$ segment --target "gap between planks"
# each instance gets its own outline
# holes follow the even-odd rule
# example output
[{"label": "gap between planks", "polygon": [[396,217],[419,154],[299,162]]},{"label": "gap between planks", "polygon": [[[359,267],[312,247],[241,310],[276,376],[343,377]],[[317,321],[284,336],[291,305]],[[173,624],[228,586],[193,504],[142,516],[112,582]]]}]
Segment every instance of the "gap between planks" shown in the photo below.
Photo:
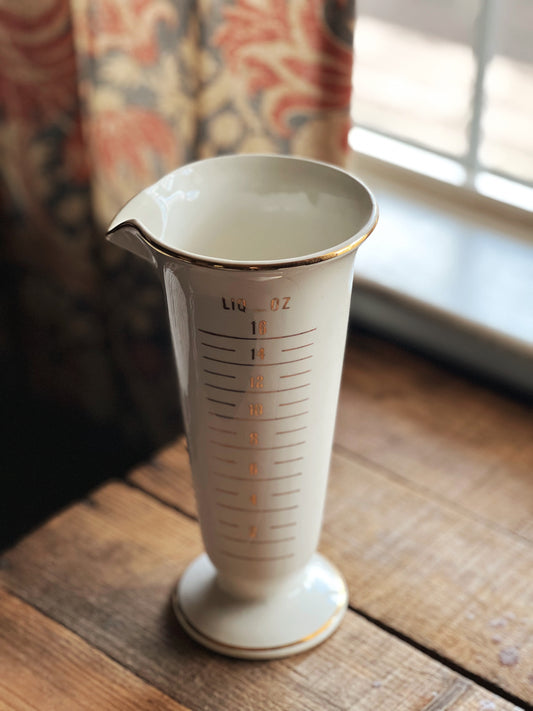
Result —
[{"label": "gap between planks", "polygon": [[522,709],[533,709],[529,704],[522,699],[504,689],[500,686],[481,676],[472,672],[455,662],[451,659],[420,643],[408,636],[353,605],[349,603],[348,610],[363,618],[380,629],[417,650],[425,655],[466,679]]},{"label": "gap between planks", "polygon": [[[363,618],[370,623],[413,648],[457,674],[505,700],[522,708],[529,708],[527,702],[486,678],[469,670],[448,657],[417,641],[410,636],[385,623],[356,606],[349,604],[348,611]],[[397,483],[414,492],[435,500],[450,510],[472,519],[500,533],[504,533],[523,542],[530,543],[529,540],[503,527],[498,526],[491,521],[478,516],[468,509],[464,509],[455,502],[440,496],[432,489],[418,485],[391,470],[360,455],[355,454],[341,445],[334,443],[333,450],[335,454],[346,461],[361,462],[366,466],[375,470],[379,474]],[[127,484],[149,496],[159,503],[182,515],[198,524],[198,517],[159,496],[140,482],[127,480]]]},{"label": "gap between planks", "polygon": [[[342,651],[342,657],[346,657],[346,652],[353,654],[356,645],[360,652],[362,665],[358,672],[353,670],[354,676],[350,677],[353,682],[360,681],[358,675],[363,671],[367,674],[377,674],[381,671],[391,668],[397,671],[397,664],[406,656],[405,663],[402,667],[405,674],[410,670],[411,676],[416,676],[418,683],[423,679],[425,688],[424,694],[429,703],[416,707],[430,711],[435,711],[449,708],[450,693],[453,697],[454,703],[458,700],[462,689],[469,692],[469,700],[464,707],[471,711],[475,708],[482,708],[481,703],[485,704],[485,708],[490,708],[491,701],[480,696],[486,691],[485,685],[477,684],[478,689],[469,686],[467,678],[456,677],[457,672],[453,671],[453,677],[442,678],[434,664],[438,664],[448,672],[450,671],[446,666],[432,660],[430,655],[420,651],[412,649],[412,645],[406,644],[404,653],[394,640],[394,629],[390,632],[380,629],[380,625],[373,624],[355,611],[351,611],[348,617],[329,643],[329,649],[335,653],[331,661],[333,669],[341,659],[339,655]],[[120,483],[112,485],[111,493],[108,486],[95,492],[94,510],[98,517],[110,517],[108,523],[110,531],[115,531],[122,536],[126,529],[114,522],[113,516],[118,513],[127,512],[131,519],[138,522],[137,514],[144,510],[145,506],[141,499],[151,499],[143,492],[137,492],[136,503],[130,494],[127,500],[123,501],[123,495],[117,490],[123,485]],[[330,660],[325,646],[319,648],[313,653],[306,655],[298,655],[293,662],[287,661],[282,665],[292,672],[296,668],[303,671],[308,670],[308,678],[313,680],[313,708],[317,708],[320,701],[325,699],[324,691],[321,687],[322,682],[327,684],[329,674],[314,676],[320,668]],[[130,657],[125,656],[125,663],[120,662],[121,655],[116,656],[111,653],[109,647],[104,650],[100,644],[91,641],[82,634],[77,633],[67,625],[61,624],[64,628],[75,634],[93,648],[105,655],[125,669],[139,677],[143,681],[171,698],[176,698],[167,691],[149,681],[141,674],[135,672],[127,661]],[[257,676],[249,670],[258,668],[255,663],[233,664],[229,666],[225,664],[221,666],[216,660],[221,658],[212,654],[209,658],[220,670],[237,674],[236,678],[245,685]],[[44,526],[41,534],[37,532],[28,538],[28,544],[33,540],[35,544],[37,538],[43,538],[43,532],[52,535],[52,541],[59,531],[68,529],[68,524],[73,524],[75,511],[71,510],[59,515],[55,523]],[[85,523],[81,530],[86,537],[97,525],[97,530],[101,530],[99,520],[93,520],[93,516],[88,517],[87,513],[82,516],[82,519],[89,519],[90,526]],[[383,685],[383,692],[389,682],[378,683],[371,681],[377,677],[370,676],[366,681],[366,694],[373,689],[379,690]],[[57,623],[62,624],[52,615],[47,615],[40,608],[40,597],[33,598],[33,602],[24,601]],[[205,664],[205,652],[194,652],[191,646],[191,652],[202,668]],[[106,560],[100,556],[108,552],[108,542],[107,533],[102,538],[103,548],[98,549],[100,553],[99,560]],[[273,661],[272,665],[263,668],[263,673],[268,673],[267,669],[272,670],[272,674],[280,674],[280,664]],[[160,506],[159,502],[154,502],[147,522],[155,516],[158,520],[159,515],[157,510]],[[166,507],[172,510],[167,512],[166,517],[169,524],[171,518],[182,518],[180,513],[175,511],[172,507]],[[337,706],[328,695],[328,708],[355,708],[355,704],[349,705]],[[428,696],[428,690],[431,690],[433,682],[438,687],[439,682],[445,686],[438,691],[433,692]],[[343,668],[345,672],[353,669],[354,659],[350,662],[346,662]],[[135,538],[130,540],[132,544],[143,539],[143,534],[136,532]],[[388,661],[381,670],[378,660],[386,656]],[[144,554],[151,559],[150,545],[146,545]],[[136,557],[135,549],[127,554],[132,560]],[[153,533],[154,540],[160,540],[160,531]],[[286,677],[289,690],[293,688],[290,677]],[[139,665],[143,659],[142,655],[137,660],[139,670],[144,668]],[[69,544],[71,555],[75,550],[75,544]],[[117,498],[120,493],[120,508],[116,509]],[[391,647],[394,652],[390,660],[387,656]],[[189,521],[189,528],[192,533],[194,526],[193,521]],[[124,486],[123,492],[131,491],[133,495],[133,489]],[[181,648],[181,653],[188,654],[188,649]],[[105,505],[106,497],[111,503],[110,507]],[[133,513],[129,514],[130,507],[135,504]],[[375,635],[369,634],[369,630],[375,628]],[[370,638],[376,641],[376,645],[370,644]],[[104,641],[110,639],[106,636],[100,637]],[[127,564],[130,559],[128,557],[122,562]],[[365,632],[364,628],[368,624],[370,629]],[[129,565],[126,565],[125,571],[130,571]],[[187,536],[184,536],[182,543],[186,542]],[[141,564],[147,561],[141,557]],[[269,694],[273,693],[274,689],[270,688]],[[125,579],[129,581],[129,572]],[[22,542],[22,549],[27,545]],[[10,564],[8,559],[6,571]],[[149,618],[149,610],[147,609],[146,613]],[[109,492],[113,495],[109,500]],[[421,656],[417,662],[417,654]],[[159,556],[164,551],[160,549]],[[415,685],[412,690],[418,690]],[[299,701],[306,701],[302,697]],[[325,708],[323,703],[320,708]],[[38,546],[35,552],[39,552]],[[101,632],[105,628],[99,628]],[[269,704],[268,709],[273,707]],[[357,693],[356,689],[352,694]],[[503,697],[499,695],[503,702]],[[164,525],[162,529],[166,530]],[[376,659],[376,665],[373,664]],[[316,683],[318,688],[314,687]],[[427,674],[432,670],[431,674]]]},{"label": "gap between planks", "polygon": [[[104,695],[115,693],[117,697],[112,705],[124,709],[138,709],[138,704],[133,697],[121,698],[120,691],[125,688],[131,693],[138,691],[143,704],[147,702],[159,706],[162,702],[169,711],[191,711],[185,706],[162,691],[133,667],[126,664],[108,651],[93,643],[34,603],[24,598],[22,594],[0,583],[0,601],[8,608],[20,606],[26,623],[18,629],[17,641],[37,625],[40,633],[47,638],[47,664],[53,667],[45,676],[50,678],[50,671],[54,672],[52,678],[57,677],[58,672],[66,675],[68,669],[85,664],[93,678],[93,684],[86,680],[87,674],[79,674],[82,689],[75,679],[76,692],[88,693],[88,689],[83,689],[84,683],[90,684],[93,694],[95,688],[94,681],[98,680],[97,689]],[[27,645],[26,650],[24,669],[29,671],[39,661],[31,657]],[[30,682],[24,686],[26,697],[20,697],[25,703],[29,700],[28,695],[32,693],[31,684],[35,683],[35,675],[30,671]],[[60,654],[68,650],[69,662],[62,668],[66,654]],[[32,634],[31,644],[38,644],[38,635]],[[88,705],[89,709],[94,702],[94,698]],[[79,653],[73,657],[73,649]],[[42,699],[36,708],[41,708]],[[149,691],[150,698],[146,698]]]}]

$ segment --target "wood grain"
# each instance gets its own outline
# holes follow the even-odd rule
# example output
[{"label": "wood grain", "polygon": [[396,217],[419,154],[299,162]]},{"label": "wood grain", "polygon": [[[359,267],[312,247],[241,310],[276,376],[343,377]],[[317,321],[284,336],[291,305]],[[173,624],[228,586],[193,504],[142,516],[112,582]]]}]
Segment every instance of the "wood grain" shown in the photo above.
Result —
[{"label": "wood grain", "polygon": [[132,470],[128,476],[129,481],[156,496],[163,501],[192,517],[197,518],[197,508],[191,478],[191,474],[185,437],[180,439],[161,450],[153,459],[140,465]]},{"label": "wood grain", "polygon": [[[346,354],[336,427],[336,445],[356,459],[381,468],[392,476],[402,479],[407,486],[453,503],[459,508],[471,513],[474,519],[481,519],[533,541],[533,412],[532,408],[451,373],[423,358],[359,333],[350,339]],[[188,460],[176,455],[171,447],[146,466],[149,480],[157,484],[160,495],[190,514],[195,514],[194,497],[189,485],[182,486],[188,475]],[[144,466],[132,473],[132,480],[142,484]],[[177,468],[178,483],[170,478],[171,468]],[[153,470],[162,467],[161,477]]]},{"label": "wood grain", "polygon": [[[521,698],[533,701],[533,545],[527,540],[431,492],[414,489],[405,479],[392,476],[381,467],[335,452],[333,456],[321,548],[342,570],[348,581],[352,606],[482,677],[491,680]],[[185,447],[182,441],[164,452],[164,467],[158,457],[155,467],[146,466],[131,473],[137,485],[172,505],[196,514]],[[517,658],[514,664],[501,663],[510,655]]]},{"label": "wood grain", "polygon": [[[511,711],[512,705],[491,694],[350,611],[337,633],[326,643],[310,653],[266,663],[235,661],[207,652],[188,639],[173,618],[167,602],[176,578],[188,561],[202,549],[197,523],[137,490],[120,483],[111,483],[94,493],[89,502],[72,506],[20,543],[3,557],[0,581],[4,588],[83,638],[91,646],[114,659],[144,681],[190,709],[219,710],[330,709],[373,710],[377,709],[478,711],[484,709]],[[26,648],[31,669],[40,653],[42,638]],[[24,604],[10,599],[11,607],[2,607],[8,620],[21,619],[14,607]],[[3,637],[7,657],[13,644],[10,629]],[[36,612],[30,612],[27,635],[31,636]],[[75,677],[82,675],[75,665],[72,672]],[[63,657],[59,643],[57,657]],[[24,647],[22,640],[14,648]]]},{"label": "wood grain", "polygon": [[96,710],[137,711],[144,709],[175,711],[184,711],[184,707],[172,700],[131,673],[73,633],[0,588],[0,708],[12,711],[69,711]]},{"label": "wood grain", "polygon": [[424,358],[361,334],[355,334],[349,341],[345,361],[336,430],[336,442],[355,456],[376,464],[415,485],[456,503],[480,517],[533,540],[533,411],[530,405],[520,403],[451,373]]}]

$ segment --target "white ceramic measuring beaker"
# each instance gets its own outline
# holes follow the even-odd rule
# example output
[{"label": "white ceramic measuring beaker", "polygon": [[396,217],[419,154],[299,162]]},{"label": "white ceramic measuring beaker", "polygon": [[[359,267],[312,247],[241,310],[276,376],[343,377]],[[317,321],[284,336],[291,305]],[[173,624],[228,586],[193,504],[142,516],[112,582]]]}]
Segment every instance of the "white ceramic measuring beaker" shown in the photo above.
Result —
[{"label": "white ceramic measuring beaker", "polygon": [[356,248],[376,226],[377,208],[370,191],[349,173],[324,163],[284,156],[242,155],[203,160],[173,171],[129,201],[110,224],[108,239],[152,263],[159,271],[165,291],[180,388],[180,395],[205,553],[191,563],[179,581],[173,602],[178,618],[190,635],[207,647],[234,657],[273,659],[310,648],[330,635],[338,625],[347,607],[347,588],[339,571],[316,551],[321,529],[346,334]]}]

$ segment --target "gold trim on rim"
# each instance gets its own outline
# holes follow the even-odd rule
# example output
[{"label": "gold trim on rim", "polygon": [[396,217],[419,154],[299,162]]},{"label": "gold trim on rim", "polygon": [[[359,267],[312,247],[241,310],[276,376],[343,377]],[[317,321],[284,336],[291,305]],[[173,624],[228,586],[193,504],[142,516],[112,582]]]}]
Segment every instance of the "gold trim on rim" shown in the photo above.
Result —
[{"label": "gold trim on rim", "polygon": [[135,229],[143,241],[156,252],[166,257],[178,259],[187,263],[214,269],[225,270],[264,271],[315,264],[340,257],[356,249],[374,230],[378,222],[379,212],[377,205],[374,201],[374,217],[367,231],[343,247],[324,253],[299,259],[295,258],[284,260],[272,260],[268,262],[259,263],[240,262],[236,261],[229,264],[217,262],[215,258],[200,257],[184,253],[162,245],[149,235],[146,235],[134,221],[127,220],[107,232],[106,237],[126,226]]}]

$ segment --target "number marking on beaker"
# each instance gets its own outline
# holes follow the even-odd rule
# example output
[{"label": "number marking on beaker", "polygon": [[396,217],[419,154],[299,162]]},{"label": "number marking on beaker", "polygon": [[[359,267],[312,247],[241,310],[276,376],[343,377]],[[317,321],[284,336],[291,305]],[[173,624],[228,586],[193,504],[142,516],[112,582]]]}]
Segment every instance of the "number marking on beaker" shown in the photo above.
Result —
[{"label": "number marking on beaker", "polygon": [[252,418],[262,416],[263,414],[263,403],[259,403],[255,402],[257,403],[249,403],[249,413]]},{"label": "number marking on beaker", "polygon": [[265,349],[261,347],[261,348],[257,349],[253,348],[251,350],[251,357],[253,361],[257,358],[261,360],[264,360],[265,356]]},{"label": "number marking on beaker", "polygon": [[251,322],[252,332],[253,335],[266,336],[267,332],[267,320],[261,320],[257,322],[254,320]]}]

